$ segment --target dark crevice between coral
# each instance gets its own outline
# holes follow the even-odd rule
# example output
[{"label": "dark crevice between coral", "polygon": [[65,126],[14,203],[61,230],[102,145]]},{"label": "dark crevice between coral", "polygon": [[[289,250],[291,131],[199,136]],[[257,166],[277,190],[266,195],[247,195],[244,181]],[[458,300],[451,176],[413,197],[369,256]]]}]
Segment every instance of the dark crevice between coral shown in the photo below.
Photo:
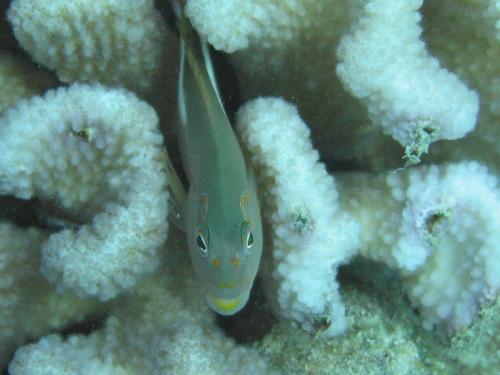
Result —
[{"label": "dark crevice between coral", "polygon": [[38,216],[35,209],[40,203],[38,199],[21,199],[8,195],[6,196],[0,196],[0,221],[8,221],[20,227],[24,228],[37,225],[38,220]]},{"label": "dark crevice between coral", "polygon": [[46,230],[49,233],[57,231],[66,228],[71,228],[76,230],[82,225],[91,220],[90,217],[85,217],[82,215],[74,215],[59,208],[50,202],[41,200],[37,198],[29,199],[20,199],[10,195],[0,196],[0,221],[7,221],[21,228],[35,227]]},{"label": "dark crevice between coral", "polygon": [[362,164],[359,160],[353,159],[337,160],[329,159],[320,160],[326,165],[327,170],[330,174],[334,174],[336,172],[344,172],[361,171],[369,169],[366,165]]},{"label": "dark crevice between coral", "polygon": [[155,0],[155,8],[159,11],[166,22],[167,27],[170,31],[178,36],[179,36],[179,33],[177,29],[177,24],[176,26],[177,19],[173,10],[172,9],[169,1],[161,0]]},{"label": "dark crevice between coral", "polygon": [[405,293],[400,275],[385,264],[368,259],[362,256],[356,256],[350,263],[339,268],[337,279],[342,288],[347,286],[351,286],[367,294],[375,296],[383,308],[388,311],[394,311],[398,309],[398,305],[402,302],[406,306],[412,308],[412,305]]},{"label": "dark crevice between coral", "polygon": [[96,314],[88,316],[84,321],[71,324],[59,331],[59,334],[65,339],[72,335],[88,335],[95,331],[104,327],[105,322],[107,318],[107,314]]},{"label": "dark crevice between coral", "polygon": [[216,324],[224,331],[227,336],[233,338],[239,344],[250,344],[259,341],[269,333],[277,320],[272,311],[270,306],[267,302],[263,289],[263,283],[258,277],[250,294],[249,300],[244,308],[239,312],[231,316],[224,316],[218,315],[216,319]]},{"label": "dark crevice between coral", "polygon": [[[404,321],[410,318],[405,324],[409,325],[408,329],[412,332],[413,339],[421,354],[422,358],[436,358],[443,361],[448,355],[446,351],[450,344],[450,338],[442,329],[438,328],[429,331],[422,328],[420,312],[416,306],[411,302],[403,284],[403,280],[398,272],[393,270],[385,264],[368,259],[362,256],[357,256],[350,263],[339,268],[337,279],[341,285],[341,289],[351,286],[365,293],[374,297],[373,301],[379,305],[392,319]],[[438,348],[434,343],[440,342],[439,350],[435,352],[428,351]]]},{"label": "dark crevice between coral", "polygon": [[17,52],[18,43],[14,36],[10,25],[7,19],[7,15],[6,14],[12,0],[7,0],[0,3],[0,11],[2,16],[0,19],[0,49],[5,50],[14,51],[12,52]]}]

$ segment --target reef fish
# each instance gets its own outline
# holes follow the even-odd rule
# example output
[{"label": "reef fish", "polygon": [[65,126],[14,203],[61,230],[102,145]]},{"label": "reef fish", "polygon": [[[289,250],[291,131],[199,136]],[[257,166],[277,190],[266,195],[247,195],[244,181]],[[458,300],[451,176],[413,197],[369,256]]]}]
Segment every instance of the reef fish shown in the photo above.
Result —
[{"label": "reef fish", "polygon": [[231,315],[243,308],[247,301],[258,270],[262,249],[262,223],[254,176],[250,165],[246,162],[241,148],[224,108],[218,88],[207,43],[197,35],[180,8],[176,6],[177,26],[181,40],[178,92],[179,124],[178,134],[182,161],[189,185],[187,201],[183,216],[190,256],[206,302],[211,309],[222,315]]}]

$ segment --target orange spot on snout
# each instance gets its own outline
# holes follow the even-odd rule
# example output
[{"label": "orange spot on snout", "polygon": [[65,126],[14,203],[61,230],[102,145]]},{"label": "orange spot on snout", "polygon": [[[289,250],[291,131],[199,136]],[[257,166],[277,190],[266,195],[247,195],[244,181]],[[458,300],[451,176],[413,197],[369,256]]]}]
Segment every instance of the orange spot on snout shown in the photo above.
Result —
[{"label": "orange spot on snout", "polygon": [[216,259],[213,259],[212,263],[214,267],[218,268],[221,264],[221,260],[218,258],[214,258]]},{"label": "orange spot on snout", "polygon": [[240,262],[239,259],[240,258],[234,257],[232,259],[231,257],[231,262],[232,266],[237,267],[238,267]]}]

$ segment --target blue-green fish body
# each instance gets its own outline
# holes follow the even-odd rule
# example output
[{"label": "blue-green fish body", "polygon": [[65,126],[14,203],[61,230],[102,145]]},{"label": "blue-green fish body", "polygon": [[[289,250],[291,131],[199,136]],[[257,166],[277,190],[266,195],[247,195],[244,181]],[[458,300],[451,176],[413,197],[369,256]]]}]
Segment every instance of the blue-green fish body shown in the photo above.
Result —
[{"label": "blue-green fish body", "polygon": [[181,40],[181,56],[179,82],[180,146],[184,168],[189,182],[188,198],[184,216],[189,251],[197,277],[203,289],[204,299],[213,310],[222,315],[232,315],[241,309],[246,303],[259,266],[262,249],[262,230],[261,217],[253,174],[245,160],[240,146],[225,112],[217,88],[206,43],[200,40],[185,17],[181,13],[178,17],[178,24]]}]

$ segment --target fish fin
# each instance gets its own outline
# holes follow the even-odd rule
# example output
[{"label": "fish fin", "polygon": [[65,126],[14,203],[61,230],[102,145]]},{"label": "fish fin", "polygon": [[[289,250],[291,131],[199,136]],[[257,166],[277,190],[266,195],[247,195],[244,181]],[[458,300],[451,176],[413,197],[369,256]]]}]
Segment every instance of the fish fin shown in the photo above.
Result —
[{"label": "fish fin", "polygon": [[200,42],[201,46],[202,54],[206,69],[214,90],[217,96],[221,108],[225,111],[224,107],[218,87],[214,69],[213,67],[212,60],[209,49],[208,44],[206,41],[200,38]]},{"label": "fish fin", "polygon": [[180,42],[180,62],[179,67],[178,90],[178,99],[179,115],[181,122],[185,124],[187,121],[187,112],[185,98],[185,91],[184,86],[186,63],[186,46],[184,41],[181,37]]},{"label": "fish fin", "polygon": [[170,160],[166,151],[163,155],[164,161],[166,165],[167,181],[167,188],[170,193],[170,207],[168,217],[169,221],[182,231],[185,231],[185,212],[187,201],[187,193],[181,181]]},{"label": "fish fin", "polygon": [[[180,62],[178,88],[178,93],[179,113],[181,121],[185,123],[187,120],[187,111],[185,101],[184,77],[186,66],[186,43],[183,38],[181,38],[180,51]],[[200,38],[200,43],[203,60],[208,77],[217,98],[220,106],[225,113],[224,107],[218,87],[210,53],[207,42],[201,39]]]},{"label": "fish fin", "polygon": [[181,4],[175,0],[170,0],[171,7],[177,18],[177,26],[180,38],[180,61],[178,91],[178,98],[180,117],[181,121],[185,124],[188,119],[186,100],[186,74],[190,74],[194,75],[200,90],[204,91],[206,95],[215,95],[216,101],[222,112],[227,119],[227,116],[217,83],[216,77],[209,49],[208,43],[197,34],[183,12]]}]

